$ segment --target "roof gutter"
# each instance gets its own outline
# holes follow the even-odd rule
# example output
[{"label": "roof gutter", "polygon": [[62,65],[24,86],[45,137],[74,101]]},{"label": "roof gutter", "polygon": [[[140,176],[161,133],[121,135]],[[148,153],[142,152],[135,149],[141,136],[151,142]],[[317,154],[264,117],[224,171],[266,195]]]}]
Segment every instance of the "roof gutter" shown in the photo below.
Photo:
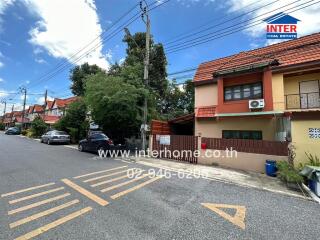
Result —
[{"label": "roof gutter", "polygon": [[234,113],[221,113],[215,114],[215,117],[228,117],[245,116],[256,116],[271,115],[275,115],[273,116],[280,115],[281,115],[285,112],[281,111],[266,111],[262,112],[250,112]]},{"label": "roof gutter", "polygon": [[247,73],[255,70],[264,68],[270,66],[277,66],[279,65],[279,61],[276,59],[270,62],[265,62],[254,64],[249,65],[232,69],[229,69],[215,72],[214,74],[213,72],[213,77],[216,78],[224,76],[227,76],[236,74]]}]

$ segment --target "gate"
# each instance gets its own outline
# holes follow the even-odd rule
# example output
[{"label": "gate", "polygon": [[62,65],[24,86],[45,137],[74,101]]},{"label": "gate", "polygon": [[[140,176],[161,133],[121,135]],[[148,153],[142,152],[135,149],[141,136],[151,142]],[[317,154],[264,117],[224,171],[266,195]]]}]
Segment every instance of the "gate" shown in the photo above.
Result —
[{"label": "gate", "polygon": [[172,135],[153,135],[152,148],[153,151],[157,151],[157,157],[160,158],[172,159],[192,163],[197,163],[198,159],[195,153],[198,149],[198,136]]}]

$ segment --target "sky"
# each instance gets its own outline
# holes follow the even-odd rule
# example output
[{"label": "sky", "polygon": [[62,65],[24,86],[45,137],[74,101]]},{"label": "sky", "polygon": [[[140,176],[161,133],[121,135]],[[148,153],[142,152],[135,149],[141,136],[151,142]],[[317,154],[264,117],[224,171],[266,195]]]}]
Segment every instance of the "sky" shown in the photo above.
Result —
[{"label": "sky", "polygon": [[[17,110],[21,109],[23,98],[19,92],[19,87],[26,87],[28,91],[27,100],[27,106],[35,103],[44,104],[44,92],[48,90],[49,100],[56,97],[61,98],[71,96],[69,75],[74,63],[79,64],[86,62],[96,64],[105,69],[116,62],[121,63],[125,57],[126,46],[122,41],[124,31],[115,34],[117,26],[120,31],[130,17],[139,12],[138,6],[125,18],[116,24],[117,19],[140,2],[136,0],[0,0],[0,115],[2,115],[4,105],[1,100],[7,100],[7,113],[11,110],[13,103]],[[285,12],[300,20],[298,24],[298,37],[320,31],[320,3],[316,0],[168,0],[146,0],[151,7],[158,6],[150,12],[151,32],[156,43],[163,43],[167,56],[168,64],[167,68],[169,73],[196,67],[201,63],[207,61],[275,43],[266,39],[266,24],[263,19],[280,12]],[[141,31],[145,31],[145,23],[139,18],[127,26],[132,34]],[[185,45],[187,40],[200,41],[196,38],[202,35],[209,39],[206,43],[197,45],[178,51],[174,51]],[[191,77],[193,72],[177,75],[169,75],[177,78],[178,82]],[[235,30],[233,34],[225,36],[222,32]],[[252,28],[242,29],[246,24],[252,24]],[[300,7],[307,6],[306,8],[294,11]]]}]

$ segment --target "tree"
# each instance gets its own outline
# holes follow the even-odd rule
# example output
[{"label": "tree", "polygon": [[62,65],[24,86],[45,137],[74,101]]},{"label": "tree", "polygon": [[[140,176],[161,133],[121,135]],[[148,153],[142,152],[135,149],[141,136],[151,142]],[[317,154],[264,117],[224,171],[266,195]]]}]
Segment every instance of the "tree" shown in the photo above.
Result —
[{"label": "tree", "polygon": [[43,119],[39,116],[36,116],[33,121],[32,120],[31,127],[32,135],[36,137],[38,137],[45,133],[45,132],[47,128],[47,126]]},{"label": "tree", "polygon": [[91,114],[93,119],[110,137],[116,141],[122,141],[125,137],[136,136],[139,131],[142,117],[142,110],[141,108],[146,91],[145,89],[139,88],[124,81],[121,77],[114,76],[110,76],[100,73],[88,77],[86,81],[86,91],[85,100],[90,108]]},{"label": "tree", "polygon": [[79,99],[79,100],[70,104],[66,110],[65,116],[64,116],[56,123],[54,127],[59,130],[66,131],[71,135],[73,141],[75,142],[82,138],[86,137],[86,133],[88,128],[88,122],[86,121],[87,109],[85,102],[81,99]]},{"label": "tree", "polygon": [[82,64],[82,65],[74,67],[70,72],[70,79],[72,82],[72,84],[70,88],[73,94],[77,96],[82,96],[84,95],[85,81],[86,77],[92,75],[96,74],[100,72],[105,72],[105,71],[96,65],[90,65],[87,63]]}]

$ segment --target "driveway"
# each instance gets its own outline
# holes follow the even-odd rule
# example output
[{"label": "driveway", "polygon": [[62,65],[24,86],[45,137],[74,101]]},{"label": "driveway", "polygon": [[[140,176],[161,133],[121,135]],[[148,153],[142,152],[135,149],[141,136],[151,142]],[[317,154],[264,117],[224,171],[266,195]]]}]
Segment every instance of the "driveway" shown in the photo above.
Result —
[{"label": "driveway", "polygon": [[[132,239],[319,239],[319,204],[302,199],[210,180],[188,175],[178,175],[173,172],[163,172],[159,169],[136,163],[105,158],[101,159],[91,153],[81,153],[76,150],[60,145],[45,145],[33,140],[16,136],[6,136],[0,132],[0,239]],[[129,177],[127,172],[136,174],[134,178]]]}]

